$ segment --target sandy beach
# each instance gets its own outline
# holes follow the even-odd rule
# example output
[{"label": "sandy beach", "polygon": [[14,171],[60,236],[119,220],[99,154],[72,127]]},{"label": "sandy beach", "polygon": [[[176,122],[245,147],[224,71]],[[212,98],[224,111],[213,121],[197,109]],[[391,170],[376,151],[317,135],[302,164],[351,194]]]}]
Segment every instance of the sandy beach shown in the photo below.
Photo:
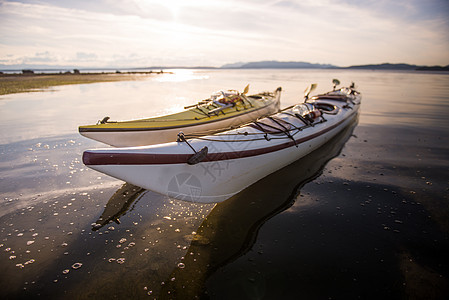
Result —
[{"label": "sandy beach", "polygon": [[150,75],[161,74],[161,71],[157,72],[113,72],[91,73],[70,72],[62,73],[38,73],[24,74],[20,73],[16,74],[0,74],[0,96],[10,94],[16,93],[41,91],[52,87],[64,85],[81,84],[104,82],[124,81],[133,80],[141,80]]}]

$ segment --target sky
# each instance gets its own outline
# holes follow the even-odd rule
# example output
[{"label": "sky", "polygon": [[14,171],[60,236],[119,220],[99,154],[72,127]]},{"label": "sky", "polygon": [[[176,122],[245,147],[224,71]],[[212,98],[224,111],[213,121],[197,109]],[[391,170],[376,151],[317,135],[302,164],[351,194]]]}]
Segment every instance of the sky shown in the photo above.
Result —
[{"label": "sky", "polygon": [[449,0],[232,0],[0,0],[0,67],[36,65],[117,68],[160,66],[208,66],[217,67],[230,63],[270,60],[285,61],[299,61],[343,66],[385,63],[406,63],[420,65],[449,65]]}]

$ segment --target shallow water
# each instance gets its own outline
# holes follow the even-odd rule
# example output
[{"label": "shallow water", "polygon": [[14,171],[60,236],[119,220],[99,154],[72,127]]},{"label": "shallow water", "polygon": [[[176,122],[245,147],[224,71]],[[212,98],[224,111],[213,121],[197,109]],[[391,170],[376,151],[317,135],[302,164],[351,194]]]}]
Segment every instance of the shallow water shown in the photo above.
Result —
[{"label": "shallow water", "polygon": [[[320,299],[385,298],[416,298],[443,299],[449,295],[449,240],[448,172],[449,168],[449,74],[335,70],[180,70],[172,74],[157,75],[138,81],[58,87],[51,91],[1,96],[0,101],[0,261],[3,271],[0,276],[0,296],[5,299],[38,295],[49,298],[188,298],[199,296],[215,299],[290,298]],[[80,160],[85,149],[105,146],[78,135],[77,125],[93,123],[107,115],[114,119],[130,119],[178,111],[220,89],[243,89],[247,83],[251,84],[250,93],[282,87],[281,106],[286,107],[301,100],[301,94],[310,83],[318,83],[317,93],[330,90],[332,78],[338,78],[346,86],[353,80],[363,95],[361,111],[358,121],[325,146],[293,164],[267,177],[221,204],[196,204],[171,199],[124,183],[86,168]]]}]

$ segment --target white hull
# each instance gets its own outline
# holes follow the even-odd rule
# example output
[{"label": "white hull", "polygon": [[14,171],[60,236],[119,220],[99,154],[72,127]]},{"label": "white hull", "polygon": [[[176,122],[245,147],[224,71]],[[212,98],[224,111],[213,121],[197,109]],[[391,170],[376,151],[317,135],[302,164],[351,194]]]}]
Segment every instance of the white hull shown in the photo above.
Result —
[{"label": "white hull", "polygon": [[[198,151],[205,146],[210,150],[206,159],[202,162],[192,165],[186,163],[187,158],[193,155],[193,151],[186,142],[177,142],[141,147],[90,150],[85,152],[83,160],[86,165],[93,169],[128,182],[178,199],[195,202],[207,203],[224,201],[240,191],[264,177],[288,165],[321,146],[343,129],[354,119],[358,112],[359,104],[342,107],[348,104],[336,101],[322,101],[339,107],[337,114],[324,115],[326,121],[317,122],[312,126],[304,126],[304,122],[291,114],[291,109],[273,116],[286,121],[296,126],[304,127],[289,138],[284,133],[266,134],[254,127],[246,126],[218,134],[197,139],[188,139],[189,144]],[[270,140],[264,139],[266,135]]]}]

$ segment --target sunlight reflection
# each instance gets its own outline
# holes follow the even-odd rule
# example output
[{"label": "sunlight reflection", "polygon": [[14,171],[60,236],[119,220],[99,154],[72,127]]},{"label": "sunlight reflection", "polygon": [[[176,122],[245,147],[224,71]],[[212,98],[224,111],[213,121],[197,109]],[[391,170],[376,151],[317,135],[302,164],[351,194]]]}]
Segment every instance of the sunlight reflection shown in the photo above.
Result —
[{"label": "sunlight reflection", "polygon": [[204,79],[208,79],[209,77],[208,75],[196,73],[194,70],[180,69],[172,69],[174,70],[170,70],[170,73],[166,73],[161,76],[159,76],[154,80],[161,82],[182,82],[192,80]]}]

